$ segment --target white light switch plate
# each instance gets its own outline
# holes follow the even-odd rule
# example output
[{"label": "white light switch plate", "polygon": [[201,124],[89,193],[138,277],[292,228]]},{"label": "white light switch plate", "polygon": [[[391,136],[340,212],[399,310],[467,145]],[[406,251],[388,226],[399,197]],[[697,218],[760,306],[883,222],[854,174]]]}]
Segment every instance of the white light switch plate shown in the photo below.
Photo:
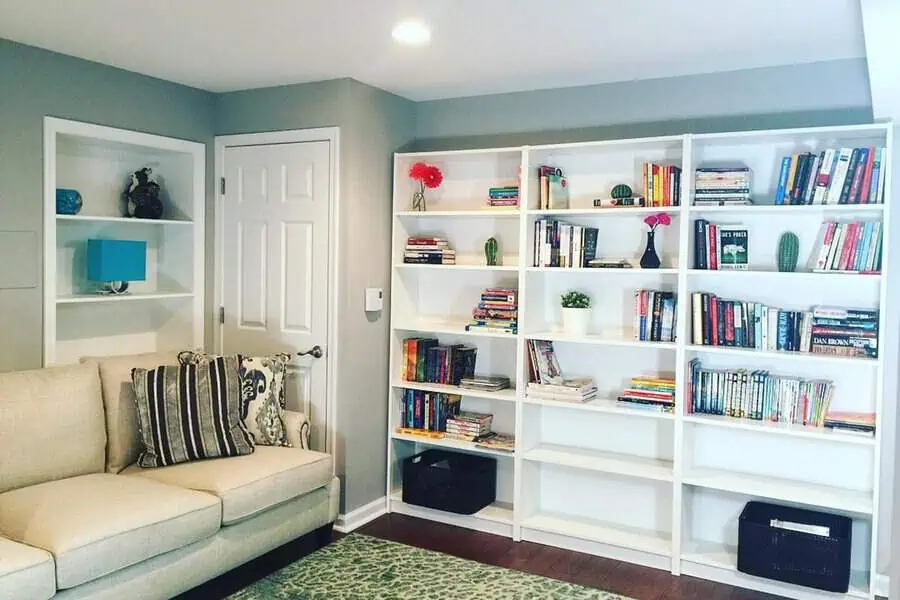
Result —
[{"label": "white light switch plate", "polygon": [[365,312],[375,312],[383,310],[383,288],[366,288],[365,293]]}]

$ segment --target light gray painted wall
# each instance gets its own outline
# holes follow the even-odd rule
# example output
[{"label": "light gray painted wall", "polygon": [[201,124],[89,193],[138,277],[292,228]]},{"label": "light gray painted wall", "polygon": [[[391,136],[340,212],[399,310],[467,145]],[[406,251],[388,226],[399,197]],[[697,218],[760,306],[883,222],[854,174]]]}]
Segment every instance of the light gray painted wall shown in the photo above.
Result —
[{"label": "light gray painted wall", "polygon": [[[43,117],[47,115],[208,143],[213,139],[213,95],[206,92],[0,39],[0,230],[32,232],[34,241],[24,252],[36,252],[42,257],[43,181]],[[42,261],[6,255],[2,257],[3,269],[18,270],[7,281],[27,282],[30,287],[0,288],[0,371],[41,367],[42,361]],[[208,161],[212,159],[211,144]]]},{"label": "light gray painted wall", "polygon": [[681,133],[840,124],[872,121],[872,110],[865,59],[833,61],[701,75],[668,78],[422,102],[416,104],[416,150],[426,150],[548,143],[675,134]]},{"label": "light gray painted wall", "polygon": [[336,456],[338,473],[342,479],[342,512],[349,512],[385,495],[385,425],[387,421],[387,401],[389,316],[387,312],[369,318],[363,310],[363,290],[367,287],[381,287],[388,291],[390,286],[391,190],[392,155],[410,143],[414,135],[413,102],[349,79],[287,86],[223,94],[216,99],[216,131],[218,135],[336,126],[341,128],[340,151],[340,217],[339,282],[341,298],[338,308],[339,334]]}]

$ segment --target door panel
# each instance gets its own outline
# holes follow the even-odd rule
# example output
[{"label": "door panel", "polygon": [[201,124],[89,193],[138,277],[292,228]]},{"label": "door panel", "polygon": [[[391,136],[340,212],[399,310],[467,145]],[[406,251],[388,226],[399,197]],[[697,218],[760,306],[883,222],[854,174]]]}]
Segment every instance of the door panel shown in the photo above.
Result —
[{"label": "door panel", "polygon": [[[223,223],[223,283],[225,322],[222,327],[222,351],[247,354],[295,353],[319,345],[325,348],[328,337],[328,271],[330,176],[330,142],[317,142],[225,148],[226,192]],[[324,449],[326,425],[326,394],[327,360],[295,356],[289,365],[286,389],[288,409],[305,411],[312,423],[311,436],[314,449]]]}]

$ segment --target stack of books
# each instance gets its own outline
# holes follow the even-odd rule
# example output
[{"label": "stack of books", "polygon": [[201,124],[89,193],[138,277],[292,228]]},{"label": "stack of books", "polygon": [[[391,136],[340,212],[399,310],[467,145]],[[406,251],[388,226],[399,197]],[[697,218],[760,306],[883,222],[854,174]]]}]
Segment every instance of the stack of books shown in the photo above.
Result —
[{"label": "stack of books", "polygon": [[629,407],[656,410],[663,412],[673,412],[675,403],[675,378],[670,376],[658,377],[639,376],[631,378],[629,388],[625,389],[617,399],[618,403]]},{"label": "stack of books", "polygon": [[450,345],[440,345],[438,339],[413,337],[404,340],[402,349],[401,368],[401,376],[404,381],[425,382],[452,385],[460,385],[462,379],[474,376],[477,348],[460,344]]},{"label": "stack of books", "polygon": [[827,307],[815,307],[812,312],[811,349],[813,353],[865,358],[878,358],[878,349],[879,318],[877,310],[865,309],[850,309]]},{"label": "stack of books", "polygon": [[882,226],[881,222],[859,222],[839,223],[830,221],[823,224],[819,234],[816,246],[811,255],[815,260],[812,266],[813,271],[838,271],[862,273],[877,273],[881,270]]},{"label": "stack of books", "polygon": [[641,289],[634,292],[633,329],[634,340],[671,342],[675,341],[677,300],[674,292]]},{"label": "stack of books", "polygon": [[715,206],[748,205],[752,203],[751,196],[751,175],[749,167],[719,167],[715,168],[698,168],[695,172],[694,206]]},{"label": "stack of books", "polygon": [[695,219],[694,224],[694,268],[702,270],[747,270],[749,253],[749,231],[744,225],[719,225],[711,223],[705,219]]},{"label": "stack of books", "polygon": [[754,302],[724,299],[708,293],[694,292],[692,296],[693,330],[693,343],[699,345],[730,346],[770,351],[775,350],[809,352],[812,332],[812,312],[784,310]]},{"label": "stack of books", "polygon": [[472,442],[489,433],[492,423],[493,415],[484,413],[461,411],[456,414],[448,417],[446,424],[446,432],[445,437],[455,439]]},{"label": "stack of books", "polygon": [[764,370],[749,371],[744,369],[703,369],[699,359],[693,359],[691,365],[690,412],[738,418],[821,427],[825,424],[826,416],[834,391],[834,383],[824,380],[806,380],[802,378],[773,375]]},{"label": "stack of books", "polygon": [[435,264],[452,265],[456,263],[456,255],[455,250],[449,248],[449,243],[445,238],[433,236],[417,236],[408,238],[404,255],[404,263],[413,264]]},{"label": "stack of books", "polygon": [[414,434],[420,432],[441,433],[445,431],[448,419],[459,413],[461,400],[461,396],[448,394],[406,389],[403,393],[403,397],[400,403],[400,426],[395,430],[399,433]]},{"label": "stack of books", "polygon": [[661,165],[653,163],[643,162],[643,179],[646,203],[640,204],[652,207],[660,207],[679,206],[681,193],[681,168],[673,165]]},{"label": "stack of books", "polygon": [[870,436],[874,436],[876,425],[876,418],[874,413],[859,413],[835,411],[829,411],[825,416],[824,426],[835,431],[845,433],[855,433]]},{"label": "stack of books", "polygon": [[552,209],[566,209],[569,205],[569,196],[568,183],[560,168],[544,165],[538,167],[539,201],[539,208],[543,210]]},{"label": "stack of books", "polygon": [[463,377],[460,381],[460,387],[467,389],[492,392],[510,388],[510,381],[509,377],[503,376],[477,376]]},{"label": "stack of books", "polygon": [[818,153],[800,153],[784,157],[782,161],[775,196],[775,205],[844,204],[882,204],[886,174],[885,161],[885,147],[866,147],[854,148],[846,147],[822,150]]},{"label": "stack of books", "polygon": [[493,187],[489,188],[488,206],[493,207],[497,207],[510,208],[519,206],[519,186],[506,186],[504,187]]},{"label": "stack of books", "polygon": [[534,224],[533,267],[556,267],[569,268],[586,267],[595,256],[597,247],[598,235],[598,228],[569,224],[557,220],[539,219]]},{"label": "stack of books", "polygon": [[529,382],[533,382],[541,384],[562,384],[564,380],[560,366],[554,350],[552,341],[542,340],[527,340],[527,347],[529,359],[528,363],[529,369]]},{"label": "stack of books", "polygon": [[515,438],[511,435],[494,432],[490,432],[476,440],[475,447],[506,452],[514,452],[515,448]]},{"label": "stack of books", "polygon": [[570,378],[562,380],[558,383],[547,383],[531,382],[527,384],[526,394],[529,399],[548,400],[577,403],[584,403],[597,398],[597,388],[592,378]]},{"label": "stack of books", "polygon": [[518,295],[517,290],[513,288],[487,288],[482,292],[480,302],[473,311],[473,319],[464,327],[467,331],[480,329],[513,334],[517,333]]}]

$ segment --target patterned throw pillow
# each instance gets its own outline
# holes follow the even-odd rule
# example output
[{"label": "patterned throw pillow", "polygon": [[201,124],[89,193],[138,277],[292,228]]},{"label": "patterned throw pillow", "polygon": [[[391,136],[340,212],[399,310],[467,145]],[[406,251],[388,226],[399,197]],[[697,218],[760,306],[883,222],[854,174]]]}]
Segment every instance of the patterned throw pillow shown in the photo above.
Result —
[{"label": "patterned throw pillow", "polygon": [[175,366],[161,366],[151,369],[133,368],[132,376],[142,440],[144,448],[137,459],[140,467],[161,467],[201,459],[252,454],[254,450],[253,439],[241,420],[241,405],[239,363],[237,357],[218,357],[213,360]]},{"label": "patterned throw pillow", "polygon": [[[241,393],[242,397],[241,416],[247,429],[253,437],[257,445],[274,446],[291,446],[287,438],[283,415],[286,406],[284,386],[286,367],[291,358],[288,354],[274,354],[269,356],[240,356]],[[209,359],[214,356],[202,352],[184,351],[179,354],[180,364],[190,364]]]}]

